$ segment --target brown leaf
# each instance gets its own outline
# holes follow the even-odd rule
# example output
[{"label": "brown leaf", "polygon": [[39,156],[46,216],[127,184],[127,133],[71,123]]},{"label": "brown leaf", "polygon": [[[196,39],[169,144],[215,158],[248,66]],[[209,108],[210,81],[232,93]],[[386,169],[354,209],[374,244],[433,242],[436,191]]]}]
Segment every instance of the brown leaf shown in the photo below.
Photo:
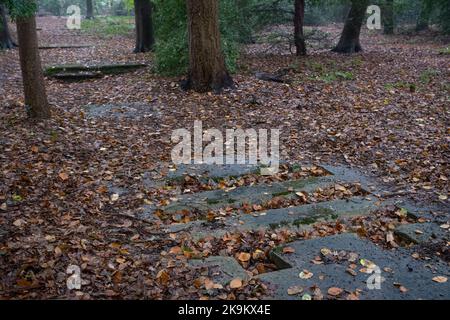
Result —
[{"label": "brown leaf", "polygon": [[251,258],[251,254],[245,252],[241,252],[238,257],[238,260],[242,262],[246,262],[250,260]]},{"label": "brown leaf", "polygon": [[64,172],[60,172],[59,175],[58,175],[61,180],[64,181],[68,180],[69,178],[68,174]]},{"label": "brown leaf", "polygon": [[163,285],[167,285],[168,281],[170,280],[170,276],[165,269],[159,271],[156,277],[159,283]]}]

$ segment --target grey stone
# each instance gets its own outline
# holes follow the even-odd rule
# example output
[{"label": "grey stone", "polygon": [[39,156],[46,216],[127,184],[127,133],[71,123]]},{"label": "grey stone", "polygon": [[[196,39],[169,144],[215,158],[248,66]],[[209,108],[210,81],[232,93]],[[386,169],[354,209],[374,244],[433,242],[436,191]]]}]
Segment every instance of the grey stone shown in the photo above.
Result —
[{"label": "grey stone", "polygon": [[239,278],[243,280],[249,280],[250,276],[245,269],[243,269],[237,261],[233,257],[219,256],[211,256],[206,259],[202,260],[191,260],[190,263],[193,267],[206,267],[210,269],[212,279],[214,282],[222,284],[224,286],[228,284],[232,279]]},{"label": "grey stone", "polygon": [[187,175],[192,176],[203,177],[206,179],[217,179],[229,177],[239,177],[248,174],[255,173],[259,173],[260,167],[255,165],[237,164],[228,165],[226,164],[222,165],[208,164],[195,164],[189,165],[181,164],[183,165],[178,165],[176,171],[170,171],[167,177],[170,180],[178,180],[182,179]]},{"label": "grey stone", "polygon": [[[410,252],[406,249],[400,248],[394,251],[383,250],[369,241],[360,239],[355,234],[342,234],[312,240],[291,242],[285,245],[293,248],[296,252],[289,254],[283,254],[281,250],[276,253],[281,260],[291,268],[264,274],[257,277],[263,281],[269,283],[274,290],[270,297],[276,299],[299,299],[299,296],[291,296],[287,294],[287,289],[292,286],[300,286],[305,289],[305,293],[312,293],[309,289],[313,286],[318,286],[325,297],[329,288],[334,287],[342,288],[347,292],[353,292],[357,289],[362,290],[359,299],[450,299],[450,283],[435,283],[432,278],[439,275],[448,277],[450,270],[448,265],[439,261],[427,262],[413,259]],[[316,256],[321,255],[321,248],[327,248],[333,251],[343,251],[359,255],[356,264],[359,265],[354,276],[346,272],[350,262],[346,260],[328,262],[324,260],[325,264],[315,264],[311,262]],[[373,262],[380,268],[382,280],[380,290],[368,290],[366,282],[371,275],[359,271],[362,266],[358,263],[359,259],[367,259]],[[313,273],[313,277],[309,279],[301,279],[298,274],[305,269]],[[405,287],[407,291],[403,293],[398,289],[400,285]],[[318,276],[323,276],[322,281]],[[345,292],[341,298],[345,298]],[[388,268],[393,271],[387,272]]]},{"label": "grey stone", "polygon": [[433,242],[438,241],[450,241],[449,231],[442,228],[438,225],[434,223],[418,223],[414,224],[407,224],[398,226],[395,231],[395,235],[401,238],[405,241],[411,242],[417,244],[421,244]]}]

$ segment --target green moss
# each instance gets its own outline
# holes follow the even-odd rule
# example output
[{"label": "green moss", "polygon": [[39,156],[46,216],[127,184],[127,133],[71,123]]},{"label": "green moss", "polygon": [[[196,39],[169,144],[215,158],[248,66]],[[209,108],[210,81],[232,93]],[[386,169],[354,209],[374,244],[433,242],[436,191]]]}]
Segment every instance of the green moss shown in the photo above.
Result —
[{"label": "green moss", "polygon": [[288,191],[280,191],[282,192],[273,193],[272,195],[273,197],[286,196],[290,194],[292,192]]},{"label": "green moss", "polygon": [[293,225],[297,226],[304,225],[309,225],[313,224],[317,222],[317,218],[315,217],[308,217],[304,218],[298,219],[293,222]]},{"label": "green moss", "polygon": [[216,199],[207,199],[206,202],[208,205],[212,205],[220,203],[220,200]]}]

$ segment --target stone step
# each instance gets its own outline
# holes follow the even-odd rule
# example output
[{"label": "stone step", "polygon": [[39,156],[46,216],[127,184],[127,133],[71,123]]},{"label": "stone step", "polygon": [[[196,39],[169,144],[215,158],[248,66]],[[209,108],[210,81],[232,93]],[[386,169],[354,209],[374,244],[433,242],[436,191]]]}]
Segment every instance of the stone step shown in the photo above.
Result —
[{"label": "stone step", "polygon": [[185,210],[194,210],[207,213],[210,210],[216,210],[227,207],[236,208],[240,207],[245,203],[253,205],[256,204],[261,204],[268,201],[277,196],[294,197],[296,192],[311,192],[319,188],[324,188],[337,182],[333,176],[326,176],[324,177],[313,177],[305,179],[269,184],[262,184],[250,186],[239,187],[229,191],[223,190],[215,190],[192,194],[183,195],[176,201],[162,208],[165,213],[176,213]]},{"label": "stone step", "polygon": [[[345,299],[350,292],[360,290],[359,299],[450,299],[450,282],[440,283],[431,280],[437,276],[449,277],[450,269],[446,264],[439,261],[424,261],[416,260],[411,257],[411,252],[403,248],[392,251],[385,250],[366,240],[361,239],[353,234],[341,234],[333,236],[289,243],[283,246],[292,248],[295,252],[288,254],[284,254],[282,248],[272,251],[273,260],[287,269],[259,275],[259,279],[269,284],[274,291],[269,298],[294,300],[301,299],[303,293],[312,294],[310,287],[317,286],[326,299],[329,287],[337,287],[345,291],[336,298]],[[301,286],[305,291],[297,295],[288,295],[288,287]],[[373,280],[380,280],[380,289],[369,289],[367,285],[369,277]],[[302,278],[298,276],[304,269],[313,274],[311,278]],[[347,271],[352,263],[356,265],[353,275]],[[322,257],[322,264],[311,262],[318,256]],[[367,260],[372,261],[377,267],[368,267]],[[324,256],[323,254],[325,248],[333,252]],[[361,264],[361,259],[365,259],[366,267]],[[406,290],[399,290],[402,285]],[[370,273],[360,272],[365,271]]]},{"label": "stone step", "polygon": [[256,165],[238,164],[227,165],[227,164],[222,165],[200,164],[195,164],[189,165],[183,164],[177,166],[176,170],[170,171],[169,172],[166,178],[170,181],[177,181],[181,180],[186,176],[192,176],[215,180],[226,178],[236,178],[244,175],[251,174],[259,174],[260,170],[260,167]]},{"label": "stone step", "polygon": [[450,233],[448,229],[447,230],[442,228],[438,225],[430,222],[431,223],[420,223],[400,225],[395,231],[395,235],[402,239],[404,241],[416,244],[431,244],[435,242],[446,242],[450,241]]},{"label": "stone step", "polygon": [[223,224],[197,221],[191,222],[187,224],[175,224],[168,228],[168,232],[172,232],[189,231],[194,239],[198,240],[207,236],[215,235],[217,237],[223,236],[226,232],[268,229],[274,229],[279,227],[301,229],[307,229],[317,222],[326,221],[331,221],[356,216],[364,216],[369,214],[373,211],[380,208],[381,205],[376,198],[371,199],[360,197],[356,197],[346,200],[335,200],[287,208],[275,209],[264,211],[264,215],[255,216],[248,214],[242,214],[235,217],[226,218]]}]

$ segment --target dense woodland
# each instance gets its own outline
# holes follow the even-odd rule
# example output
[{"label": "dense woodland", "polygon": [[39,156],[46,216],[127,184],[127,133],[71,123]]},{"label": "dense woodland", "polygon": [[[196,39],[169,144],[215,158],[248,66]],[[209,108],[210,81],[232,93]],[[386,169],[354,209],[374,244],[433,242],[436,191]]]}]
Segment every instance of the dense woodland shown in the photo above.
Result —
[{"label": "dense woodland", "polygon": [[[437,268],[433,277],[417,272],[417,279],[409,283],[394,281],[392,298],[448,298],[449,165],[450,45],[450,0],[14,0],[0,0],[0,298],[5,299],[106,299],[114,298],[175,299],[262,299],[276,295],[278,289],[257,277],[280,269],[270,252],[280,247],[283,254],[295,254],[291,241],[308,240],[351,232],[387,251],[410,248],[414,263],[428,262]],[[207,180],[186,173],[179,181],[168,178],[178,170],[171,162],[171,131],[180,128],[191,128],[195,120],[201,120],[205,128],[280,128],[282,171],[271,178],[250,173]],[[232,201],[221,207],[211,200],[205,213],[198,207],[169,213],[168,207],[186,196],[206,192],[275,184],[302,178],[323,178],[329,174],[322,165],[341,166],[359,171],[377,181],[375,188],[366,191],[363,181],[340,181],[308,191],[293,189],[273,193],[273,199],[233,206]],[[268,211],[360,197],[364,201],[371,196],[384,203],[366,215],[312,221],[310,228],[291,229],[281,224],[276,229],[216,232],[228,218],[262,216]],[[311,281],[301,287],[293,283],[282,291],[297,299],[345,299],[376,298],[354,288],[341,288],[340,282],[322,289],[315,281],[315,275],[302,267],[299,279]],[[247,274],[221,283],[206,263],[197,269],[190,261],[215,256],[233,257]],[[424,234],[420,223],[445,234],[414,248],[397,228],[412,225],[414,235]],[[66,289],[67,265],[81,266],[84,282],[79,290]],[[311,258],[315,267],[348,259],[323,249]],[[178,226],[206,220],[202,238]],[[76,21],[76,11],[67,11],[73,5],[80,9],[80,28],[68,29],[68,21]],[[432,284],[427,292],[413,285],[421,281]],[[413,215],[405,203],[412,203],[422,215]],[[351,263],[346,275],[358,276]],[[306,164],[300,170],[293,163]]]}]

